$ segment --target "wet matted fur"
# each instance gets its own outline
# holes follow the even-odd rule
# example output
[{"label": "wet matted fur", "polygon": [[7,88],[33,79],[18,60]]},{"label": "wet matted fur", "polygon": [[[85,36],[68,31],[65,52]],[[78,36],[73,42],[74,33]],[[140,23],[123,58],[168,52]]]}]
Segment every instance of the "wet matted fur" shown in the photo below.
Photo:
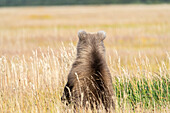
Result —
[{"label": "wet matted fur", "polygon": [[68,75],[68,80],[66,86],[65,86],[63,95],[61,98],[62,101],[65,102],[64,101],[68,104],[72,103],[73,104],[75,109],[82,108],[82,107],[88,109],[98,109],[99,106],[103,106],[107,111],[113,110],[115,109],[115,105],[113,99],[113,89],[111,75],[106,62],[105,55],[105,48],[103,42],[106,36],[105,32],[101,31],[91,34],[92,33],[87,33],[84,31],[79,31],[78,33],[79,41],[77,45],[77,56]]}]

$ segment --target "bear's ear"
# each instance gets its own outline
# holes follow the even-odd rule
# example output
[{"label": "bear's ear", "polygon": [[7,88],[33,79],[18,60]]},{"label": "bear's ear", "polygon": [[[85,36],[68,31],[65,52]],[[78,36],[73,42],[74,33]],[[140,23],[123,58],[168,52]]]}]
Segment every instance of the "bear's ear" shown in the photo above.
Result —
[{"label": "bear's ear", "polygon": [[87,33],[83,30],[79,30],[78,32],[78,36],[80,40],[84,39],[86,37]]},{"label": "bear's ear", "polygon": [[106,37],[106,33],[103,31],[98,31],[97,34],[99,37],[102,42]]}]

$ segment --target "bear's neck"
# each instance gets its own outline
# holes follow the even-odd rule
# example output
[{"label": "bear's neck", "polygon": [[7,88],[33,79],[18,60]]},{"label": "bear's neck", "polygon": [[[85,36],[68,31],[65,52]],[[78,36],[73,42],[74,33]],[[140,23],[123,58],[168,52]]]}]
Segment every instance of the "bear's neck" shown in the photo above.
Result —
[{"label": "bear's neck", "polygon": [[90,47],[87,49],[83,49],[77,53],[77,56],[76,61],[78,61],[80,65],[86,66],[89,67],[89,66],[93,68],[99,68],[104,65],[106,64],[105,55],[104,48],[100,47]]}]

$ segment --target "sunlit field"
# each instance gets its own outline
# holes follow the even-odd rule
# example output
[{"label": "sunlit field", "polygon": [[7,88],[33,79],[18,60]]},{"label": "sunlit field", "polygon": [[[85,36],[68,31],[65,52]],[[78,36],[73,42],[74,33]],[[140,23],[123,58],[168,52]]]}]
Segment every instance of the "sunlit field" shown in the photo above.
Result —
[{"label": "sunlit field", "polygon": [[[116,110],[111,112],[123,112],[127,113],[132,112],[155,112],[166,113],[170,112],[170,28],[170,5],[162,4],[164,5],[130,5],[86,6],[64,6],[42,7],[18,7],[0,8],[0,112],[19,113],[19,112],[44,113],[42,112],[58,113],[65,112],[72,113],[73,109],[72,105],[68,106],[64,105],[60,100],[62,95],[64,86],[67,81],[67,75],[76,56],[76,44],[78,40],[77,34],[78,30],[82,29],[88,32],[96,32],[102,30],[106,32],[107,36],[105,40],[106,54],[107,62],[112,75],[116,107]],[[99,109],[101,113],[105,112],[104,109]],[[79,111],[85,113],[83,109]],[[93,112],[89,110],[88,113]]]}]

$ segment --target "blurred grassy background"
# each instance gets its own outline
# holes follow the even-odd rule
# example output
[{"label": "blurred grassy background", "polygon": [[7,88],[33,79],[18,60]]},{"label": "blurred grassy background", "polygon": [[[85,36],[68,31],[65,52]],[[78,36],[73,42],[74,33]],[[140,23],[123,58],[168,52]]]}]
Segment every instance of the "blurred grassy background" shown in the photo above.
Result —
[{"label": "blurred grassy background", "polygon": [[80,29],[84,29],[90,32],[95,32],[100,30],[104,30],[107,34],[107,37],[105,41],[105,44],[109,51],[116,49],[123,52],[123,53],[129,51],[132,55],[139,50],[144,51],[148,54],[157,55],[162,55],[162,52],[169,51],[170,49],[169,43],[170,37],[170,5],[110,5],[108,6],[70,6],[48,7],[36,7],[4,8],[0,8],[0,55],[4,54],[8,55],[23,54],[30,54],[31,50],[40,47],[48,47],[57,48],[60,46],[61,42],[68,43],[72,40],[75,45],[78,39],[77,36],[77,31]]}]

